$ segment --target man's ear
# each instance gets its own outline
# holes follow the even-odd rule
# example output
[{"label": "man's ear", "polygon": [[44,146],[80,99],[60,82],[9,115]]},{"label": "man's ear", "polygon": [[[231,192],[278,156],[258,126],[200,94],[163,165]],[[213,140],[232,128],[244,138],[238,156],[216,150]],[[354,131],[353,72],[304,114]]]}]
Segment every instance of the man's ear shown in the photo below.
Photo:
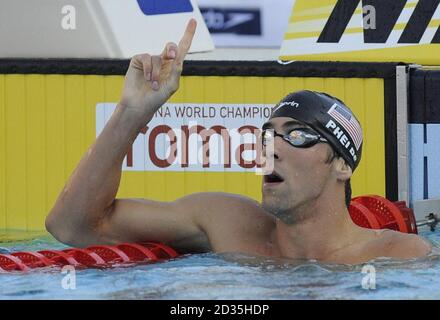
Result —
[{"label": "man's ear", "polygon": [[342,157],[340,157],[334,160],[334,170],[337,179],[342,181],[346,181],[350,179],[353,173],[352,169]]}]

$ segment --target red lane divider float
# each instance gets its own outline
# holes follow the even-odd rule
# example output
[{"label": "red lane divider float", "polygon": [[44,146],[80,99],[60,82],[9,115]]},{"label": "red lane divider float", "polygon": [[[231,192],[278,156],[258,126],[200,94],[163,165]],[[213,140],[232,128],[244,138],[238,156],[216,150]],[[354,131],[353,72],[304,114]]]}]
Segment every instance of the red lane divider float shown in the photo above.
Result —
[{"label": "red lane divider float", "polygon": [[104,263],[124,263],[131,262],[130,258],[123,251],[116,247],[108,246],[100,245],[102,246],[96,246],[88,247],[87,249],[93,252],[100,257],[106,262]]},{"label": "red lane divider float", "polygon": [[104,245],[91,246],[83,249],[76,248],[61,250],[43,250],[36,252],[19,252],[8,254],[0,254],[0,272],[23,271],[28,271],[31,269],[54,266],[59,267],[66,265],[71,265],[79,268],[102,267],[110,267],[115,264],[121,264],[145,262],[157,262],[177,257],[178,253],[171,248],[163,244],[159,243],[146,242],[141,244],[131,243],[125,243],[114,246]]},{"label": "red lane divider float", "polygon": [[354,223],[355,223],[360,226],[367,228],[374,229],[380,229],[381,227],[374,214],[364,205],[355,201],[352,201],[350,205],[350,210],[349,208],[350,215]]},{"label": "red lane divider float", "polygon": [[61,265],[59,266],[67,265],[71,265],[77,267],[81,265],[74,257],[62,251],[54,250],[43,250],[41,251],[37,251],[41,254],[45,256],[55,263],[55,265]]},{"label": "red lane divider float", "polygon": [[406,233],[413,233],[417,234],[417,229],[415,217],[412,209],[408,208],[404,201],[392,202],[385,198],[375,195],[367,195],[353,198],[349,210],[352,220],[358,225],[362,227],[376,229],[389,229]]},{"label": "red lane divider float", "polygon": [[20,259],[12,255],[6,254],[1,254],[0,257],[0,267],[5,271],[28,271],[29,269]]},{"label": "red lane divider float", "polygon": [[18,252],[14,253],[11,253],[11,255],[20,259],[22,263],[31,268],[45,267],[53,265],[53,262],[49,259],[43,255],[37,252]]}]

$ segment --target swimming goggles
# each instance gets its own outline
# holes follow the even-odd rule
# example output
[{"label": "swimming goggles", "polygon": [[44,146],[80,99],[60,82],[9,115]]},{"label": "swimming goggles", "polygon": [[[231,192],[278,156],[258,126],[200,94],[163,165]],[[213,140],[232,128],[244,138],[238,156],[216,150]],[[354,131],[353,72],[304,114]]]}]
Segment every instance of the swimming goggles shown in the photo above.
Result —
[{"label": "swimming goggles", "polygon": [[308,148],[320,142],[328,142],[328,140],[324,138],[313,130],[309,128],[296,128],[285,134],[281,134],[272,129],[267,129],[262,131],[261,135],[261,139],[263,146],[267,146],[267,144],[272,142],[277,135],[293,146],[299,148]]}]

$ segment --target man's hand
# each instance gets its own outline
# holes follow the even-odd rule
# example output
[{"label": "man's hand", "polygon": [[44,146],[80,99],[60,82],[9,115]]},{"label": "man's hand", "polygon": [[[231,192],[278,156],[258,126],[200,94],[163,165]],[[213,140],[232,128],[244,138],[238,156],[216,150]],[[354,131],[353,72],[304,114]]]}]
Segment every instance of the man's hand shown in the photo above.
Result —
[{"label": "man's hand", "polygon": [[184,34],[178,45],[172,43],[168,43],[161,55],[152,56],[148,54],[141,54],[133,57],[126,75],[122,96],[120,103],[129,109],[133,109],[141,114],[145,114],[152,115],[176,92],[179,87],[179,82],[183,66],[184,59],[190,48],[195,32],[197,23],[194,19],[190,19]]}]

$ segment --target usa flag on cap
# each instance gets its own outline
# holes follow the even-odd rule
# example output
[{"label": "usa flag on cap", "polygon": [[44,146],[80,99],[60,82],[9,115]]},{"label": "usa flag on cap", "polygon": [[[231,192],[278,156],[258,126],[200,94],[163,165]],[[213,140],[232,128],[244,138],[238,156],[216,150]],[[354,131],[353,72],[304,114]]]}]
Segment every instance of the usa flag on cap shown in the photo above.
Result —
[{"label": "usa flag on cap", "polygon": [[341,125],[348,133],[350,137],[354,143],[357,150],[359,150],[363,140],[362,135],[362,130],[360,124],[350,112],[341,106],[335,103],[330,109],[327,113]]}]

